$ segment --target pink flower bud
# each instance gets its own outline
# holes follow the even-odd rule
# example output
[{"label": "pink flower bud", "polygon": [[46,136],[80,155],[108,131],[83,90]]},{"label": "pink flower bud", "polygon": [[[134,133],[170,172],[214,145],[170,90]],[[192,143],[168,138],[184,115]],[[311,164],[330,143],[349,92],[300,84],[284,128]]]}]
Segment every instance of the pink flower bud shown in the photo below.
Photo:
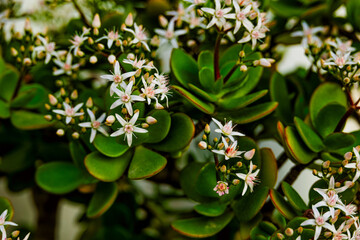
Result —
[{"label": "pink flower bud", "polygon": [[244,154],[244,158],[247,160],[251,160],[253,157],[255,153],[255,149],[251,149],[253,150],[248,151]]},{"label": "pink flower bud", "polygon": [[207,147],[207,143],[203,141],[200,141],[198,145],[199,148],[203,150],[205,150]]},{"label": "pink flower bud", "polygon": [[116,60],[116,57],[115,56],[111,54],[108,58],[108,60],[110,64],[114,64]]},{"label": "pink flower bud", "polygon": [[48,95],[48,96],[50,104],[54,106],[55,105],[59,102],[58,101],[56,97],[51,94]]},{"label": "pink flower bud", "polygon": [[58,129],[56,133],[58,136],[63,136],[65,133],[63,129]]},{"label": "pink flower bud", "polygon": [[151,116],[147,116],[146,119],[146,123],[148,123],[150,125],[157,123],[157,120],[153,117]]},{"label": "pink flower bud", "polygon": [[96,56],[94,55],[90,57],[89,62],[93,64],[95,64],[98,60]]},{"label": "pink flower bud", "polygon": [[125,25],[130,27],[131,26],[133,25],[133,17],[132,13],[129,13],[125,20]]},{"label": "pink flower bud", "polygon": [[92,23],[92,27],[96,28],[100,28],[101,27],[101,23],[100,18],[98,13],[96,14],[95,15]]}]

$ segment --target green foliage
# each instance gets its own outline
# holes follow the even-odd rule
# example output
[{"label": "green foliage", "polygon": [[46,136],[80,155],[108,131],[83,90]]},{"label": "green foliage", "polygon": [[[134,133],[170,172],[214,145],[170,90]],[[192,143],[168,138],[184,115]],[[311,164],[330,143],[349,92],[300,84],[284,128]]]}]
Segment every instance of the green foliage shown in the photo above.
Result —
[{"label": "green foliage", "polygon": [[118,189],[116,183],[107,183],[99,182],[97,185],[96,190],[93,196],[92,197],[86,212],[87,217],[91,218],[95,218],[100,216],[110,208],[114,202],[116,198],[118,193]]},{"label": "green foliage", "polygon": [[11,121],[14,126],[19,129],[24,130],[35,130],[45,128],[47,128],[54,124],[52,123],[54,122],[50,122],[44,119],[44,115],[36,113],[23,110],[19,110],[17,111],[13,111],[11,115]]}]

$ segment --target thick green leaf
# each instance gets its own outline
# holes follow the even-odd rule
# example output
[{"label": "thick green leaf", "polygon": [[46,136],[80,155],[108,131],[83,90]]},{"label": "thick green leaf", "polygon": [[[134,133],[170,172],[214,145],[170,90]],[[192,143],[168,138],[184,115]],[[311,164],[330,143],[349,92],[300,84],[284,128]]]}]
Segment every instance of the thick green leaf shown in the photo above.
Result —
[{"label": "thick green leaf", "polygon": [[80,141],[74,140],[72,141],[70,141],[69,146],[70,153],[73,161],[76,166],[84,170],[86,169],[84,165],[84,160],[87,154],[87,153]]},{"label": "thick green leaf", "polygon": [[107,137],[101,134],[97,134],[97,135],[94,141],[94,145],[96,149],[104,155],[110,157],[115,157],[113,158],[119,157],[125,153],[129,148],[128,145],[119,144],[116,138],[112,137]]},{"label": "thick green leaf", "polygon": [[4,197],[0,197],[0,214],[4,212],[6,210],[8,211],[6,217],[6,221],[11,221],[13,217],[14,213],[13,205],[11,203],[9,199]]},{"label": "thick green leaf", "polygon": [[217,97],[214,94],[210,93],[207,92],[202,89],[197,87],[194,85],[190,83],[188,84],[189,88],[193,91],[192,92],[196,93],[196,95],[201,97],[202,98],[206,101],[213,102],[217,101]]},{"label": "thick green leaf", "polygon": [[194,218],[189,219],[177,220],[171,224],[173,229],[182,234],[189,237],[199,238],[203,238],[213,236],[219,232],[231,221],[233,217],[233,213],[225,213],[224,215],[217,217],[210,218],[206,217]]},{"label": "thick green leaf", "polygon": [[183,113],[176,113],[171,116],[171,125],[169,133],[164,140],[158,143],[154,144],[149,144],[148,146],[158,151],[169,152],[174,152],[179,151],[186,147],[191,141],[194,135],[195,129],[194,125],[192,121],[188,116]]},{"label": "thick green leaf", "polygon": [[202,168],[203,164],[196,162],[191,162],[181,171],[180,176],[180,185],[186,195],[191,199],[198,202],[204,202],[209,201],[209,198],[203,196],[198,193],[197,186],[194,184],[197,180],[197,178],[201,168]]},{"label": "thick green leaf", "polygon": [[89,173],[94,177],[102,181],[107,182],[111,182],[116,180],[122,176],[126,169],[129,163],[132,156],[132,151],[128,151],[119,157],[113,158],[108,157],[103,155],[98,152],[93,152],[87,155],[85,159],[84,163]]},{"label": "thick green leaf", "polygon": [[276,102],[267,102],[269,103],[264,103],[249,107],[243,108],[241,110],[234,112],[229,112],[219,113],[218,117],[230,117],[235,123],[242,124],[249,123],[260,119],[268,115],[274,111],[278,105],[278,103]]},{"label": "thick green leaf", "polygon": [[35,113],[22,110],[18,110],[20,111],[13,111],[11,117],[11,121],[14,126],[19,129],[24,130],[33,130],[45,128],[50,127],[53,123],[53,121],[49,122],[50,121],[45,120],[43,115]]},{"label": "thick green leaf", "polygon": [[295,128],[289,126],[285,128],[284,136],[284,140],[287,147],[294,159],[298,162],[302,164],[306,164],[313,160],[316,156],[316,153],[313,152],[309,149],[307,147],[303,142],[301,138],[295,129]]},{"label": "thick green leaf", "polygon": [[5,119],[10,117],[10,108],[9,104],[5,102],[2,100],[0,100],[0,119],[3,118],[1,119]]},{"label": "thick green leaf", "polygon": [[321,159],[325,161],[330,161],[331,163],[335,163],[340,164],[344,159],[343,155],[331,154],[333,153],[326,152],[322,152],[321,155]]},{"label": "thick green leaf", "polygon": [[258,226],[261,221],[263,217],[261,213],[259,213],[253,218],[249,221],[240,221],[239,224],[239,231],[240,239],[250,239],[251,236],[250,235],[251,230]]},{"label": "thick green leaf", "polygon": [[[230,61],[232,62],[227,62],[225,65],[221,67],[220,72],[221,75],[224,79],[226,76],[227,78],[226,84],[225,82],[224,87],[225,88],[232,88],[236,87],[241,86],[242,82],[246,78],[247,74],[247,72],[244,72],[240,71],[240,67],[238,66],[236,61]],[[231,73],[230,77],[227,77]],[[236,67],[235,68],[235,69],[232,68]]]},{"label": "thick green leaf", "polygon": [[8,102],[10,101],[14,93],[19,80],[19,75],[16,69],[9,66],[7,66],[7,69],[3,72],[0,73],[0,98]]},{"label": "thick green leaf", "polygon": [[[315,121],[321,109],[325,107],[327,105],[331,103],[335,103],[339,104],[344,107],[348,106],[347,105],[347,101],[346,94],[342,91],[341,86],[335,83],[330,82],[326,82],[326,83],[321,84],[314,92],[311,98],[309,107],[310,115],[312,122],[315,123]],[[318,126],[316,125],[316,127],[320,127]]]},{"label": "thick green leaf", "polygon": [[278,102],[279,104],[278,108],[276,110],[276,114],[281,121],[287,123],[291,123],[293,114],[293,110],[290,101],[289,93],[288,92],[285,78],[280,74],[276,72],[272,77],[270,81],[270,88],[269,86],[270,92],[271,100],[274,101]]},{"label": "thick green leaf", "polygon": [[84,180],[84,176],[80,168],[76,167],[74,164],[67,162],[50,162],[52,163],[47,163],[40,166],[37,170],[35,176],[36,183],[42,188],[47,191],[51,193],[58,194],[63,194],[71,192],[76,189],[82,184]]},{"label": "thick green leaf", "polygon": [[270,188],[272,188],[275,186],[277,178],[278,167],[277,166],[277,161],[271,149],[269,148],[264,148],[260,149],[261,156],[261,160],[260,181],[260,186],[266,186]]},{"label": "thick green leaf", "polygon": [[20,107],[29,109],[33,109],[41,107],[47,102],[48,98],[48,91],[41,85],[36,83],[34,84],[30,84],[24,85],[20,88],[19,93],[15,99],[11,102],[11,106],[17,108],[15,107]]},{"label": "thick green leaf", "polygon": [[157,120],[157,123],[151,125],[147,128],[149,135],[149,136],[145,142],[148,143],[157,143],[163,140],[168,134],[170,130],[171,122],[171,118],[169,113],[165,110],[155,110],[149,114]]},{"label": "thick green leaf", "polygon": [[335,129],[341,119],[346,112],[346,108],[345,107],[338,104],[329,104],[322,108],[317,115],[314,122],[313,123],[316,129],[323,138],[334,132]]},{"label": "thick green leaf", "polygon": [[200,52],[198,59],[198,66],[199,70],[203,69],[204,67],[208,67],[209,69],[213,69],[214,63],[214,57],[212,52],[208,50],[207,50]]},{"label": "thick green leaf", "polygon": [[239,109],[245,107],[250,104],[256,101],[261,98],[267,94],[268,90],[262,90],[257,92],[241,97],[237,98],[229,97],[221,99],[220,98],[219,105],[220,107],[226,110],[232,110]]},{"label": "thick green leaf", "polygon": [[273,234],[277,229],[277,227],[271,222],[266,221],[262,221],[259,225],[259,226],[262,230],[268,234]]},{"label": "thick green leaf", "polygon": [[129,168],[128,173],[128,177],[131,179],[141,179],[148,178],[160,172],[166,166],[167,162],[166,158],[161,155],[146,148],[142,146],[140,146],[136,148],[136,149]]},{"label": "thick green leaf", "polygon": [[286,218],[290,220],[297,216],[296,212],[293,209],[290,205],[276,190],[272,189],[270,191],[270,198],[272,202],[278,211]]},{"label": "thick green leaf", "polygon": [[197,185],[197,190],[201,195],[209,197],[219,197],[217,193],[213,190],[217,183],[216,176],[215,164],[210,162],[206,164],[200,169],[200,171],[197,180],[195,183],[196,187]]},{"label": "thick green leaf", "polygon": [[217,202],[212,202],[199,204],[194,207],[195,211],[205,216],[212,217],[216,217],[222,215],[225,211],[228,205],[220,203],[216,201]]},{"label": "thick green leaf", "polygon": [[266,200],[268,196],[269,192],[269,188],[265,186],[261,187],[259,187],[255,188],[255,191],[250,194],[248,194],[233,203],[232,206],[236,216],[239,220],[240,221],[248,221],[254,217],[260,211]]},{"label": "thick green leaf", "polygon": [[95,218],[100,216],[110,208],[116,199],[118,191],[117,186],[117,184],[113,182],[111,183],[107,183],[99,182],[97,185],[96,190],[90,201],[86,214],[88,218]]},{"label": "thick green leaf", "polygon": [[263,72],[263,68],[259,66],[255,67],[250,67],[252,68],[248,69],[247,74],[245,78],[240,84],[239,88],[238,88],[232,93],[232,97],[234,98],[238,98],[244,96],[250,92],[256,87],[259,82]]},{"label": "thick green leaf", "polygon": [[288,201],[292,206],[294,208],[299,211],[303,212],[308,209],[307,205],[305,203],[298,193],[294,190],[292,186],[286,182],[282,182],[281,185],[283,191]]},{"label": "thick green leaf", "polygon": [[174,49],[172,52],[171,59],[171,63],[170,61],[172,71],[174,74],[179,83],[181,83],[184,87],[188,87],[188,83],[192,83],[197,86],[199,86],[200,85],[198,77],[198,66],[196,62],[190,55],[186,54],[183,50],[179,49]]},{"label": "thick green leaf", "polygon": [[207,114],[213,114],[215,110],[215,106],[213,104],[205,102],[201,100],[197,97],[191,93],[184,89],[178,86],[172,86],[172,87],[178,94],[182,96],[190,102],[190,103],[203,112]]},{"label": "thick green leaf", "polygon": [[319,137],[317,133],[313,131],[311,127],[310,127],[301,119],[297,117],[295,117],[294,120],[295,126],[299,134],[306,145],[309,149],[315,152],[319,152],[324,149],[324,145],[321,138]]},{"label": "thick green leaf", "polygon": [[347,133],[337,132],[329,135],[324,139],[324,143],[329,150],[329,151],[347,147],[354,144],[356,139],[354,135]]},{"label": "thick green leaf", "polygon": [[[214,73],[212,69],[207,67],[203,67],[199,72],[199,80],[203,88],[207,90],[212,92],[216,92],[216,90],[220,90],[221,88],[221,87],[218,89],[214,89],[215,85],[215,82]],[[216,83],[220,82],[221,81],[217,81]]]}]

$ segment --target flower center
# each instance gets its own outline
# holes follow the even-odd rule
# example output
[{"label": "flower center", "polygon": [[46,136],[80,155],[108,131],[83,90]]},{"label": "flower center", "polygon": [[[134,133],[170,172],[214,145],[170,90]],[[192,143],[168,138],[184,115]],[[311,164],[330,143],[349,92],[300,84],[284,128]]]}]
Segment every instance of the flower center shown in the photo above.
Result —
[{"label": "flower center", "polygon": [[246,14],[242,12],[240,12],[236,15],[237,19],[237,20],[241,21],[245,19],[246,18]]},{"label": "flower center", "polygon": [[121,98],[122,102],[126,103],[130,101],[131,98],[130,97],[128,94],[125,94],[121,96]]},{"label": "flower center", "polygon": [[215,11],[215,16],[218,18],[222,18],[224,15],[224,13],[222,9],[218,10]]},{"label": "flower center", "polygon": [[256,177],[252,175],[247,175],[245,179],[245,181],[248,185],[251,184],[249,185],[254,184],[254,180],[255,182]]},{"label": "flower center", "polygon": [[117,74],[115,75],[114,75],[113,79],[115,83],[121,83],[122,81],[122,76]]},{"label": "flower center", "polygon": [[95,120],[92,124],[92,127],[95,129],[99,128],[101,124],[100,122],[96,121]]},{"label": "flower center", "polygon": [[49,52],[53,52],[55,49],[55,43],[51,42],[53,43],[49,43],[46,47],[46,51]]},{"label": "flower center", "polygon": [[222,183],[221,182],[218,186],[218,190],[222,191],[226,190],[227,186],[226,188],[226,184]]},{"label": "flower center", "polygon": [[130,124],[126,124],[124,127],[124,131],[127,133],[132,133],[133,131],[133,126]]},{"label": "flower center", "polygon": [[71,69],[71,65],[66,63],[64,65],[64,70],[66,71],[70,71]]},{"label": "flower center", "polygon": [[339,57],[335,60],[335,64],[339,66],[339,67],[343,67],[345,65],[345,61],[344,57]]},{"label": "flower center", "polygon": [[113,31],[110,31],[108,34],[108,38],[112,40],[117,40],[118,36],[118,33]]},{"label": "flower center", "polygon": [[226,156],[228,156],[230,158],[234,157],[236,154],[236,149],[233,147],[228,147],[225,151]]},{"label": "flower center", "polygon": [[155,96],[155,92],[153,88],[151,87],[146,87],[145,89],[145,93],[149,98],[153,98]]},{"label": "flower center", "polygon": [[320,216],[316,218],[315,221],[318,226],[321,226],[325,224],[325,220],[324,220],[323,216]]},{"label": "flower center", "polygon": [[251,35],[253,39],[257,39],[261,36],[260,35],[259,31],[256,31],[256,30],[252,32]]},{"label": "flower center", "polygon": [[222,129],[223,134],[227,136],[231,134],[232,132],[232,126],[228,123],[224,125]]},{"label": "flower center", "polygon": [[73,113],[75,113],[73,108],[69,108],[65,110],[65,112],[66,116],[71,117],[75,114]]},{"label": "flower center", "polygon": [[172,39],[174,36],[174,32],[169,30],[167,30],[165,34],[165,37],[169,39]]}]

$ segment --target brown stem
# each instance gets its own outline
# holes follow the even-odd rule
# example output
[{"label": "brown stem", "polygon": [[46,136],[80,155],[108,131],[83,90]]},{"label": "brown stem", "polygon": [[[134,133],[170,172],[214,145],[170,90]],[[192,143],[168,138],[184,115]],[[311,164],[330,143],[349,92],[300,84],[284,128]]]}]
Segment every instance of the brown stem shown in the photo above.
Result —
[{"label": "brown stem", "polygon": [[214,54],[214,69],[215,77],[215,81],[219,80],[221,78],[219,64],[219,57],[220,43],[222,38],[222,34],[218,33],[218,34],[215,45]]},{"label": "brown stem", "polygon": [[278,169],[285,163],[288,158],[287,154],[285,153],[287,152],[283,152],[277,160],[277,163]]},{"label": "brown stem", "polygon": [[343,128],[344,127],[347,120],[350,115],[351,117],[351,115],[355,110],[355,108],[351,107],[350,107],[341,119],[336,127],[334,132],[340,132]]},{"label": "brown stem", "polygon": [[38,188],[34,188],[32,192],[34,201],[38,211],[37,230],[34,235],[33,240],[44,240],[55,239],[56,218],[57,214],[57,210],[60,197],[56,195],[49,194]]},{"label": "brown stem", "polygon": [[216,173],[216,177],[217,181],[220,181],[220,177],[218,169],[219,162],[218,157],[214,152],[215,167]]},{"label": "brown stem", "polygon": [[224,84],[228,81],[237,68],[238,66],[238,64],[235,64],[229,72],[224,78]]},{"label": "brown stem", "polygon": [[87,19],[86,19],[85,15],[76,1],[77,0],[72,0],[72,1],[74,5],[74,6],[80,15],[81,18],[84,23],[87,27],[91,27],[91,25]]}]

